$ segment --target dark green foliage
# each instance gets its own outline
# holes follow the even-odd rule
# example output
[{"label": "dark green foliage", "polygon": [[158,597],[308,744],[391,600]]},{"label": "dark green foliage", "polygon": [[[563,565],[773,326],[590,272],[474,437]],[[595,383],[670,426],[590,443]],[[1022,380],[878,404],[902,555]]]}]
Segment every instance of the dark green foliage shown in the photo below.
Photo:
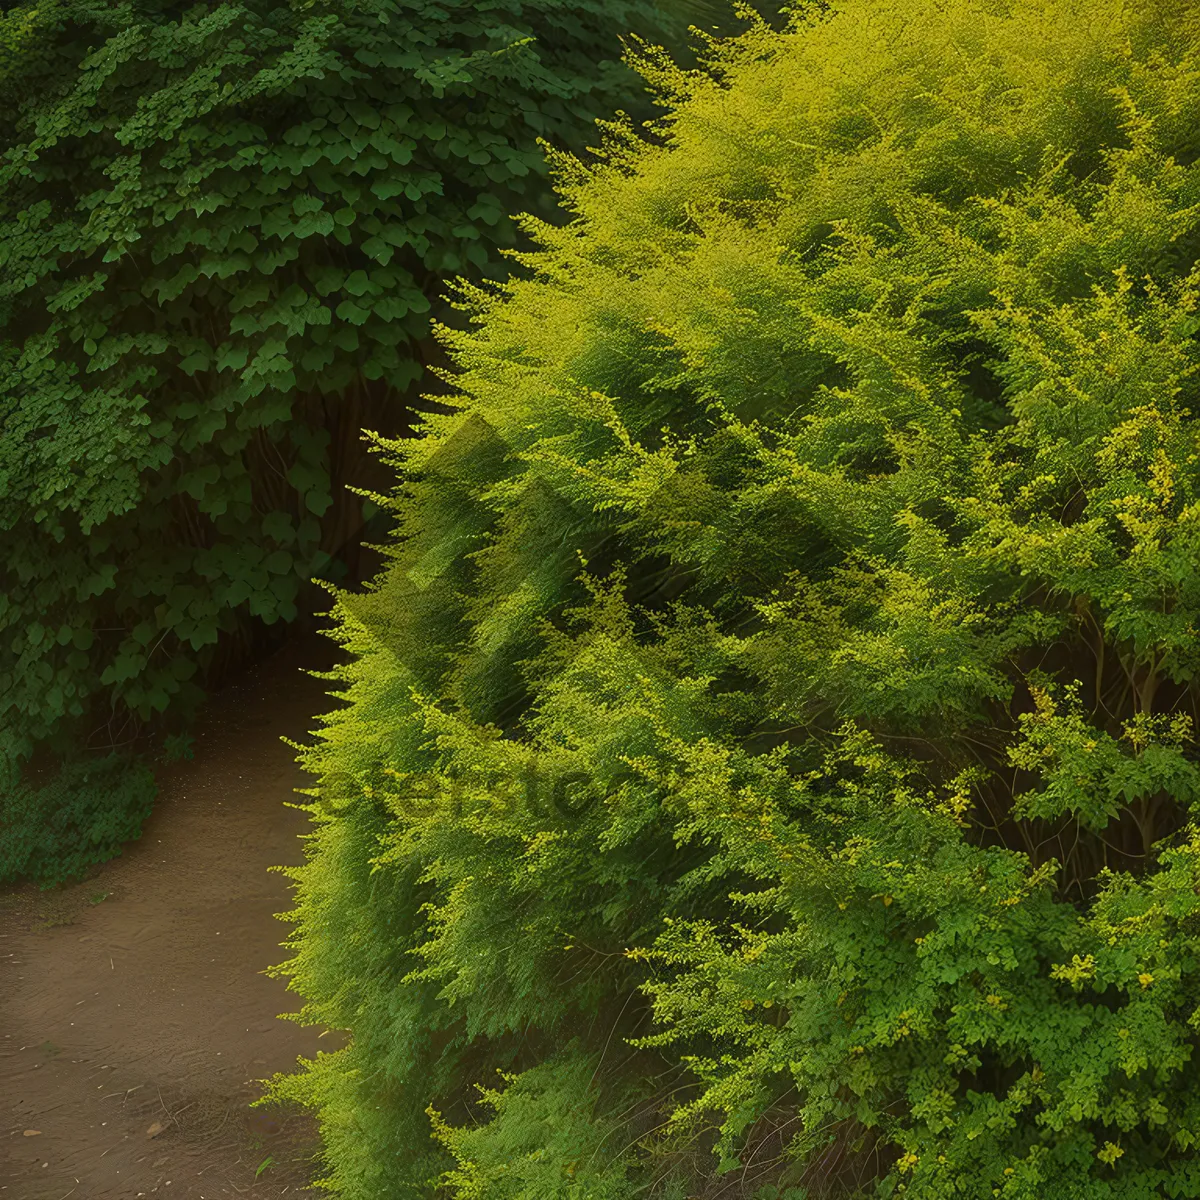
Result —
[{"label": "dark green foliage", "polygon": [[0,12],[0,101],[11,105],[17,96],[23,79],[35,69],[37,57],[44,43],[44,36],[62,11],[62,0],[38,0],[38,2],[10,5]]},{"label": "dark green foliage", "polygon": [[499,289],[463,288],[476,328],[441,333],[454,358],[452,414],[430,416],[426,439],[380,442],[401,474],[389,565],[363,594],[336,588],[335,635],[354,659],[332,674],[344,701],[300,758],[314,775],[310,861],[299,871],[290,975],[308,1020],[350,1030],[350,1045],[275,1083],[275,1094],[314,1104],[325,1132],[328,1189],[353,1200],[920,1196],[924,1200],[1127,1200],[1199,1196],[1200,709],[1200,11],[1184,0],[838,0],[835,12],[778,35],[761,26],[712,51],[711,71],[691,76],[650,55],[641,70],[675,109],[656,147],[614,127],[605,164],[590,170],[559,158],[567,228],[527,222],[543,249],[521,258],[531,275]]},{"label": "dark green foliage", "polygon": [[[622,106],[650,115],[636,78],[619,60],[621,35],[667,27],[650,0],[447,0],[314,0],[308,4],[258,0],[198,5],[47,0],[4,17],[0,161],[0,760],[9,774],[36,751],[57,762],[82,761],[48,790],[5,797],[26,815],[0,828],[0,882],[28,859],[51,881],[82,860],[113,853],[146,811],[146,784],[132,754],[149,736],[186,721],[219,663],[263,625],[293,620],[312,576],[338,578],[335,558],[375,509],[345,489],[374,480],[360,428],[402,435],[411,415],[404,402],[432,349],[427,328],[446,273],[499,277],[516,235],[508,213],[524,207],[554,217],[539,138],[581,150],[595,137],[594,119]],[[20,831],[46,824],[82,832],[55,857]],[[125,753],[131,776],[101,785],[88,763]],[[64,801],[67,777],[83,790]]]},{"label": "dark green foliage", "polygon": [[103,758],[69,759],[53,781],[38,787],[22,779],[16,762],[0,762],[0,827],[5,831],[0,843],[0,879],[34,878],[49,882],[70,878],[112,857],[113,849],[136,837],[150,811],[155,792],[153,773],[148,765],[114,753]]}]

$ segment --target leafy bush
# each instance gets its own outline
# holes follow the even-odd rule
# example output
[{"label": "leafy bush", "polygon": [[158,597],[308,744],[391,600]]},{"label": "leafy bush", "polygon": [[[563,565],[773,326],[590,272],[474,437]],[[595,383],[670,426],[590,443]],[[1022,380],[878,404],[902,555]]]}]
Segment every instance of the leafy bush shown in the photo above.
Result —
[{"label": "leafy bush", "polygon": [[0,879],[35,878],[51,883],[76,875],[112,857],[113,849],[138,836],[154,799],[154,779],[150,766],[143,762],[130,763],[121,755],[113,754],[102,758],[67,760],[52,781],[39,787],[22,778],[18,762],[0,761],[0,826],[6,834],[0,844]]},{"label": "leafy bush", "polygon": [[8,6],[0,14],[0,97],[11,103],[20,80],[25,73],[27,63],[37,52],[41,44],[41,36],[54,17],[58,16],[62,0],[44,0],[40,3],[20,3]]},{"label": "leafy bush", "polygon": [[568,227],[524,221],[541,246],[510,285],[461,289],[475,327],[439,333],[453,356],[451,414],[429,416],[424,440],[379,440],[402,479],[387,502],[398,522],[386,569],[362,594],[335,588],[334,634],[353,660],[332,674],[343,702],[299,759],[314,776],[309,861],[299,869],[288,975],[306,1003],[299,1019],[350,1030],[350,1045],[273,1081],[272,1096],[312,1104],[323,1122],[330,1191],[356,1198],[884,1197],[1106,1200],[1200,1196],[1197,1030],[1200,1025],[1200,777],[1195,729],[1200,648],[1200,10],[1183,0],[837,0],[834,12],[713,45],[708,70],[691,75],[648,53],[638,68],[673,108],[657,147],[612,126],[601,166],[556,159]]},{"label": "leafy bush", "polygon": [[[116,851],[150,801],[154,783],[132,755],[138,739],[184,723],[208,684],[263,626],[293,620],[312,576],[339,578],[336,557],[374,510],[345,488],[388,479],[360,442],[363,425],[399,436],[412,416],[404,401],[432,352],[427,326],[445,274],[500,275],[517,234],[507,214],[521,205],[555,216],[538,137],[583,150],[595,118],[622,103],[650,115],[633,74],[617,60],[622,33],[680,27],[645,0],[498,0],[494,3],[375,0],[240,0],[219,5],[48,0],[15,8],[0,23],[0,539],[0,762],[9,773],[36,753],[66,763],[89,795],[21,790],[21,820],[5,817],[0,882],[20,875],[35,846],[19,830],[58,820],[60,802],[96,816],[57,849],[35,851],[49,882]],[[92,768],[117,753],[128,765],[124,780],[99,793]]]}]

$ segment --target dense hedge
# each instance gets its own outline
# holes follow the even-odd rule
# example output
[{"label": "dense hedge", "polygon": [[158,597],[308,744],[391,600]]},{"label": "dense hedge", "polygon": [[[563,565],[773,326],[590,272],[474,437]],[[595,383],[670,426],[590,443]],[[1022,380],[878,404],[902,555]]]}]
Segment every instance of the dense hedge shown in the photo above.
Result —
[{"label": "dense hedge", "polygon": [[445,275],[502,276],[515,235],[510,212],[555,213],[538,138],[582,150],[595,136],[594,120],[624,106],[649,117],[652,105],[620,58],[622,34],[681,29],[650,0],[295,0],[238,0],[190,5],[152,1],[46,0],[13,8],[0,24],[0,810],[0,883],[28,873],[50,883],[110,855],[140,827],[154,792],[150,767],[132,752],[183,725],[222,663],[243,652],[263,625],[293,620],[314,574],[338,579],[339,554],[373,512],[346,488],[387,479],[360,441],[361,427],[401,435],[412,415],[403,403],[433,351],[427,327]]},{"label": "dense hedge", "polygon": [[673,107],[659,147],[610,130],[607,163],[590,170],[559,158],[567,228],[528,223],[542,249],[522,258],[529,275],[499,289],[463,289],[476,327],[449,331],[453,414],[429,417],[427,439],[383,443],[402,480],[387,500],[398,522],[386,569],[364,593],[337,588],[334,635],[352,658],[330,676],[343,702],[299,759],[314,775],[309,861],[297,871],[290,983],[307,1001],[300,1018],[349,1030],[350,1044],[274,1081],[273,1096],[312,1104],[324,1128],[327,1188],[350,1199],[444,1196],[464,1200],[885,1196],[1081,1200],[1199,1197],[1200,779],[1194,728],[1200,655],[1200,10],[1183,0],[836,0],[834,12],[714,47],[709,71],[690,76],[651,56],[641,69]]}]

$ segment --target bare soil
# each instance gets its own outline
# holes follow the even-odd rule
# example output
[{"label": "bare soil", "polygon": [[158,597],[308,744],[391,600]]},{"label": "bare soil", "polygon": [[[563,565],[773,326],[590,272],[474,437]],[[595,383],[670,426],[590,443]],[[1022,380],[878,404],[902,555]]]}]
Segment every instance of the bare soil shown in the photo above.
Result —
[{"label": "bare soil", "polygon": [[247,1106],[264,1091],[261,1080],[341,1043],[341,1035],[279,1019],[278,1014],[299,1010],[301,999],[262,971],[290,957],[280,944],[291,928],[274,917],[294,907],[289,879],[267,867],[301,863],[309,817],[285,804],[305,800],[291,789],[310,785],[280,735],[305,741],[317,715],[339,706],[303,669],[327,669],[339,652],[327,638],[309,636],[292,643],[209,700],[196,732],[194,759],[159,767],[160,797],[140,839],[81,883],[43,893],[31,886],[0,892],[0,1200],[126,1200],[155,1194],[183,1198],[315,1196],[317,1133],[310,1114]]}]

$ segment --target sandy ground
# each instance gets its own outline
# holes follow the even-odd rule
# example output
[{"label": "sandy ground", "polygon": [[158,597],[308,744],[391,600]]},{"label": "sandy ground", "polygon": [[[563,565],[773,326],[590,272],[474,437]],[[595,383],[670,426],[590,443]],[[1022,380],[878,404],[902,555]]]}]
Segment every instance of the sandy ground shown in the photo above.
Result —
[{"label": "sandy ground", "polygon": [[260,972],[289,957],[279,944],[290,928],[273,916],[292,908],[290,881],[267,867],[301,862],[308,817],[284,803],[303,800],[290,789],[310,784],[279,735],[305,740],[317,714],[338,707],[324,692],[328,684],[300,673],[302,667],[325,669],[339,652],[326,638],[310,637],[291,644],[210,699],[197,731],[193,760],[160,768],[161,796],[140,840],[81,884],[44,893],[28,887],[0,892],[0,1200],[124,1200],[158,1194],[180,1198],[314,1196],[316,1129],[311,1117],[301,1112],[247,1108],[264,1091],[257,1081],[340,1043],[340,1036],[277,1018],[300,1007],[300,997]]}]

